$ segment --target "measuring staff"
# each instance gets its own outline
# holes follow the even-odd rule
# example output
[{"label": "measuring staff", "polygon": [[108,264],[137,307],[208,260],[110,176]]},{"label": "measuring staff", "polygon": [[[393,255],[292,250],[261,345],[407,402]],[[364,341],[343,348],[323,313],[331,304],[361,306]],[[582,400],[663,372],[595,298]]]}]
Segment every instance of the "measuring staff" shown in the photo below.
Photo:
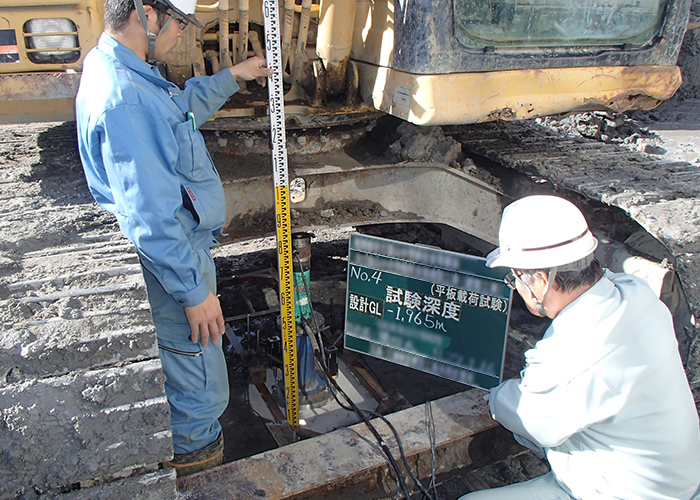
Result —
[{"label": "measuring staff", "polygon": [[274,0],[264,0],[263,9],[266,37],[266,56],[268,68],[272,70],[272,74],[269,78],[269,103],[275,200],[276,223],[280,287],[280,308],[281,312],[287,420],[290,425],[296,428],[299,424],[299,404],[297,371],[295,306],[294,302],[292,249],[289,186],[283,91],[283,75],[278,8],[278,2]]}]

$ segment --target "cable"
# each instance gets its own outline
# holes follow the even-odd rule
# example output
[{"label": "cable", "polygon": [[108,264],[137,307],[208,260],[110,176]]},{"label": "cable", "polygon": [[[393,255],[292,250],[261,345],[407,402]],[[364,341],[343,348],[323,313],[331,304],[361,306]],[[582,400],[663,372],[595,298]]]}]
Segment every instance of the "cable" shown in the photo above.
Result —
[{"label": "cable", "polygon": [[425,406],[427,432],[429,440],[431,452],[431,476],[428,488],[430,491],[431,487],[437,499],[437,492],[435,480],[436,464],[435,448],[436,446],[436,432],[434,419],[432,409],[432,405],[430,401],[426,401]]},{"label": "cable", "polygon": [[[374,436],[385,455],[406,498],[409,499],[410,495],[402,475],[394,458],[383,438],[379,433],[376,428],[367,418],[367,414],[381,416],[367,410],[360,409],[337,383],[328,373],[324,362],[319,361],[326,377],[330,384],[336,391],[331,390],[331,393],[340,407],[348,411],[352,411],[356,413]],[[395,429],[389,421],[381,417],[393,431],[403,457],[403,451],[402,446]],[[350,406],[348,407],[339,400],[335,391],[342,395]]]},{"label": "cable", "polygon": [[423,486],[419,479],[413,474],[409,465],[400,439],[398,433],[395,428],[390,422],[389,420],[379,413],[367,410],[361,410],[381,419],[392,431],[397,442],[402,460],[410,477],[419,488],[424,495],[424,497],[432,500],[432,496],[430,494]]},{"label": "cable", "polygon": [[[311,317],[314,323],[315,330],[304,320],[302,325],[309,336],[317,359],[329,383],[348,403],[350,407],[345,406],[338,398],[336,393],[331,389],[331,393],[340,407],[346,410],[355,412],[360,418],[376,439],[394,473],[396,480],[406,499],[410,500],[410,494],[405,481],[396,461],[381,435],[368,419],[366,414],[380,418],[391,430],[396,440],[403,463],[409,475],[427,499],[432,500],[434,499],[413,473],[408,463],[401,440],[395,428],[388,419],[376,412],[360,409],[337,383],[330,374],[319,346],[322,346],[322,338],[310,297],[310,290],[303,272],[303,266],[297,252],[293,253],[301,270],[301,277],[311,312]],[[318,340],[314,333],[318,331]]]},{"label": "cable", "polygon": [[[346,400],[351,407],[350,409],[340,401],[335,393],[331,389],[331,393],[338,404],[344,409],[355,412],[361,419],[373,435],[377,441],[394,473],[396,479],[404,493],[407,500],[411,497],[402,475],[394,458],[388,447],[379,433],[366,417],[362,411],[340,387],[329,373],[327,366],[320,351],[315,349],[313,350],[327,380]],[[309,303],[312,318],[316,328],[315,330],[320,333],[313,308],[311,305],[309,286],[305,279],[303,266],[297,252],[293,252],[301,271],[300,274]],[[315,332],[311,328],[304,320],[303,325],[305,330],[316,340]],[[318,347],[320,342],[311,342]]]},{"label": "cable", "polygon": [[[342,394],[345,399],[351,404],[352,408],[347,407],[341,402],[333,392],[332,393],[336,401],[343,409],[357,413],[368,427],[376,433],[376,428],[366,420],[365,414],[381,419],[389,428],[392,432],[396,440],[403,463],[410,477],[419,488],[426,498],[433,500],[432,495],[425,489],[420,481],[413,473],[407,460],[403,446],[397,430],[389,420],[383,415],[374,411],[361,409],[355,405],[333,378],[329,380],[337,391]],[[407,494],[406,498],[410,498]]]}]

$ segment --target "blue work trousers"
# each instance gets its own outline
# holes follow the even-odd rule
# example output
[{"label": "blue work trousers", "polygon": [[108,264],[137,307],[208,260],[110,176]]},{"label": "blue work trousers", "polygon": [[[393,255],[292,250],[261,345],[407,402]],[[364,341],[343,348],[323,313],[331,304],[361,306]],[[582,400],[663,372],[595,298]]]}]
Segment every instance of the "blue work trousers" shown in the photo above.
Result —
[{"label": "blue work trousers", "polygon": [[[159,346],[159,354],[166,378],[165,389],[171,412],[171,426],[175,454],[187,454],[201,449],[215,441],[221,431],[221,426],[218,420],[228,405],[229,395],[228,374],[221,340],[216,346],[211,343],[205,348],[190,340],[191,331],[182,305],[166,292],[154,276],[142,266]],[[212,292],[216,294],[216,275],[214,262],[209,249],[205,248],[195,251],[205,280]]]}]

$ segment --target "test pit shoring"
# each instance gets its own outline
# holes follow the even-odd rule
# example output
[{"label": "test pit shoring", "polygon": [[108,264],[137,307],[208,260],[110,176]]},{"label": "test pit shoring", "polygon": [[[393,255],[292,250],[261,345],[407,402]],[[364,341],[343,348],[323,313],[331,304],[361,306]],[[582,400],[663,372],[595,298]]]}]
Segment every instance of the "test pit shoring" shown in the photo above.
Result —
[{"label": "test pit shoring", "polygon": [[[360,409],[337,383],[331,374],[325,361],[322,338],[313,307],[309,284],[305,281],[303,265],[297,251],[293,248],[292,256],[297,262],[302,271],[301,275],[305,293],[308,299],[311,312],[311,317],[314,323],[313,328],[302,318],[302,325],[311,341],[315,356],[328,382],[331,393],[339,406],[347,411],[354,411],[376,439],[386,458],[389,465],[394,473],[397,484],[406,499],[410,499],[410,495],[404,478],[392,454],[383,438],[367,417],[368,416],[379,418],[387,425],[394,435],[403,463],[409,475],[419,489],[428,500],[436,500],[413,473],[407,460],[401,439],[396,429],[387,418],[377,412]],[[340,393],[350,406],[343,404],[336,393]],[[434,467],[433,469],[430,484],[434,484]],[[431,439],[431,452],[434,456],[433,442]],[[429,415],[432,421],[432,409]]]}]

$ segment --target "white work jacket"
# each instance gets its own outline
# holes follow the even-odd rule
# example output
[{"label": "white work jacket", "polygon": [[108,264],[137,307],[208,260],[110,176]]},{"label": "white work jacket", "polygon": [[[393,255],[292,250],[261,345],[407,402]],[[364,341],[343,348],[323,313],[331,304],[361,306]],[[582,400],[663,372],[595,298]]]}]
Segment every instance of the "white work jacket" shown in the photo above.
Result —
[{"label": "white work jacket", "polygon": [[519,380],[510,380],[491,390],[489,403],[493,417],[506,428],[543,448],[556,478],[565,490],[577,499],[688,500],[700,484],[700,431],[698,415],[682,364],[669,311],[645,282],[633,276],[607,272],[603,278],[559,313],[536,346],[525,353],[526,363]]}]

